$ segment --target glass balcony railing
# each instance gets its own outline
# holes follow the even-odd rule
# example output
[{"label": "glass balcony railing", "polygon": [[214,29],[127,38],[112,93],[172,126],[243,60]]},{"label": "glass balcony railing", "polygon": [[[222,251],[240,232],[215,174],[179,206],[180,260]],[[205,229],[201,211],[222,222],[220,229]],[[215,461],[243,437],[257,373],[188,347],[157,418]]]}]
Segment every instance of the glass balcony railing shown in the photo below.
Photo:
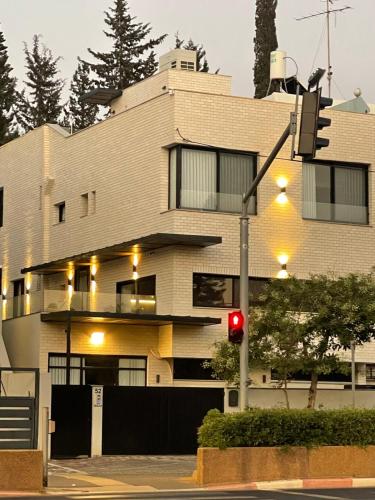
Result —
[{"label": "glass balcony railing", "polygon": [[3,319],[10,319],[35,313],[42,312],[54,312],[71,310],[76,311],[104,313],[122,313],[145,314],[154,314],[156,311],[156,296],[152,295],[139,295],[119,294],[88,292],[76,292],[70,293],[65,290],[45,290],[43,296],[43,301],[41,292],[35,292],[4,300],[2,314]]}]

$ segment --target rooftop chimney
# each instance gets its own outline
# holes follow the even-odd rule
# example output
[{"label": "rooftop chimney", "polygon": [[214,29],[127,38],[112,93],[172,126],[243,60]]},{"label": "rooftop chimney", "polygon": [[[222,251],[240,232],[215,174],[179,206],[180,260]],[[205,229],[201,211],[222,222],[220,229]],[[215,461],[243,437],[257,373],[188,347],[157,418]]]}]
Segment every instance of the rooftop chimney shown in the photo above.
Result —
[{"label": "rooftop chimney", "polygon": [[175,49],[161,56],[159,60],[159,73],[168,69],[173,69],[189,71],[196,71],[197,65],[197,55],[195,51],[182,49]]}]

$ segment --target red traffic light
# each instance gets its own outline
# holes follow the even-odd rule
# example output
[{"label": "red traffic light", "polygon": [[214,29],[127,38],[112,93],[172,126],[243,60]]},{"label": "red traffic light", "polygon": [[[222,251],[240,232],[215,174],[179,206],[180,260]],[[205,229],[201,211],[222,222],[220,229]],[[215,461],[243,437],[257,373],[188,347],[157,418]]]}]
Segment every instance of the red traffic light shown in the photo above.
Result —
[{"label": "red traffic light", "polygon": [[234,329],[240,329],[243,327],[244,319],[242,314],[241,311],[234,311],[228,314],[228,327]]},{"label": "red traffic light", "polygon": [[244,333],[243,330],[244,319],[241,311],[234,311],[228,314],[228,341],[237,344],[241,344]]}]

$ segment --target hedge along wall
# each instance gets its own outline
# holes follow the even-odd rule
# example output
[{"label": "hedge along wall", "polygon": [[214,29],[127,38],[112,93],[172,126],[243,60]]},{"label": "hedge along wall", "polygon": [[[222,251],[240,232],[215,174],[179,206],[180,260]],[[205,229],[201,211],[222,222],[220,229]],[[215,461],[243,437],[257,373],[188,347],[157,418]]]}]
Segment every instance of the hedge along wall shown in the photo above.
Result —
[{"label": "hedge along wall", "polygon": [[241,413],[223,414],[216,410],[211,410],[204,419],[203,423],[198,432],[198,440],[200,447],[216,447],[222,449],[230,447],[268,447],[301,446],[307,447],[320,446],[342,446],[349,445],[360,446],[375,445],[375,410],[361,409],[317,410],[252,409]]}]

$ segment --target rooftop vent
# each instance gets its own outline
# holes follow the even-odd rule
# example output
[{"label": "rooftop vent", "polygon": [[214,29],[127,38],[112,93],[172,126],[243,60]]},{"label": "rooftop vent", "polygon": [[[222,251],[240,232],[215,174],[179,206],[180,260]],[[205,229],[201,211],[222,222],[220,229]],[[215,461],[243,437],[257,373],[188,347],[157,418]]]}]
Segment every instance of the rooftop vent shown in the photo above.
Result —
[{"label": "rooftop vent", "polygon": [[175,49],[161,56],[159,60],[159,70],[160,72],[164,71],[168,69],[174,69],[188,71],[196,71],[197,60],[197,56],[195,51],[182,49]]}]

